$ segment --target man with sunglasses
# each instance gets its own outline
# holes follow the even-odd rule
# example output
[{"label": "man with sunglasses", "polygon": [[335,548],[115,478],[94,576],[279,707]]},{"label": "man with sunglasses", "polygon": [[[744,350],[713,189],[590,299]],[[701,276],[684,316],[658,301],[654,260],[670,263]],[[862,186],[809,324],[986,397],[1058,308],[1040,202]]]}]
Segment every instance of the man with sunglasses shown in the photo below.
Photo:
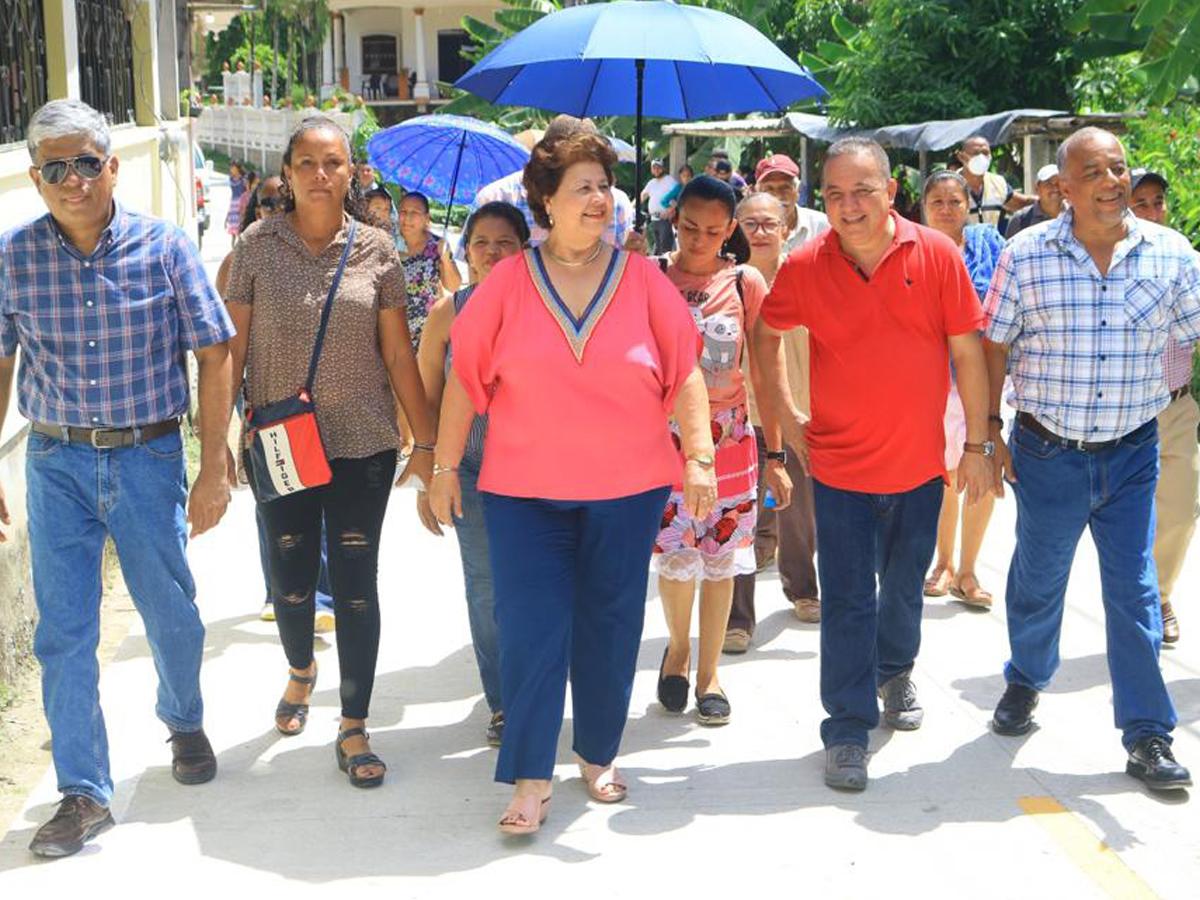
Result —
[{"label": "man with sunglasses", "polygon": [[[197,249],[181,229],[113,202],[118,170],[104,116],[77,100],[55,100],[38,109],[26,128],[31,178],[49,214],[0,236],[0,426],[8,408],[17,348],[22,351],[17,393],[19,412],[31,421],[26,457],[28,524],[34,590],[39,618],[33,646],[42,668],[43,700],[52,737],[52,754],[62,799],[54,816],[36,832],[29,849],[43,858],[67,856],[114,823],[109,810],[113,788],[97,684],[101,558],[106,537],[114,539],[126,583],[144,621],[159,680],[157,714],[170,731],[173,777],[182,784],[198,784],[214,778],[217,760],[203,730],[199,674],[204,637],[185,551],[188,520],[193,537],[217,525],[229,501],[225,440],[231,392],[227,342],[234,330],[204,271]],[[194,352],[199,366],[201,470],[188,497],[180,423],[190,404],[185,352]],[[0,493],[0,522],[9,523]]]}]

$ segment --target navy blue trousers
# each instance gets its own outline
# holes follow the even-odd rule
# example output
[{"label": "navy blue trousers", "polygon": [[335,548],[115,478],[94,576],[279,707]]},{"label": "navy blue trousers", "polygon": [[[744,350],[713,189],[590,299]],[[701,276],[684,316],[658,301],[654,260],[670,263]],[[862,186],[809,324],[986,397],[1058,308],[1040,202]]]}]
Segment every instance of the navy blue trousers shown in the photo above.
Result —
[{"label": "navy blue trousers", "polygon": [[505,729],[495,777],[498,782],[552,778],[569,674],[571,684],[575,752],[587,762],[607,766],[616,756],[625,724],[643,625],[650,556],[670,489],[665,486],[632,496],[602,501],[565,501],[519,498],[483,492],[483,499],[495,590],[495,613],[500,635],[501,692],[504,699]]}]

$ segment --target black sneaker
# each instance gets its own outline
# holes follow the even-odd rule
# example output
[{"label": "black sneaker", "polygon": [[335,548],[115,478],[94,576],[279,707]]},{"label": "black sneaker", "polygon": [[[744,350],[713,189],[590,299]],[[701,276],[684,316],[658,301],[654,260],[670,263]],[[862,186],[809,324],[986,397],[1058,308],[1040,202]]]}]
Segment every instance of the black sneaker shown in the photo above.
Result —
[{"label": "black sneaker", "polygon": [[1039,693],[1034,689],[1015,683],[1010,683],[996,708],[992,721],[992,729],[998,734],[1010,736],[1019,736],[1028,733],[1034,724],[1032,714],[1038,703]]},{"label": "black sneaker", "polygon": [[923,709],[920,704],[909,672],[903,672],[893,677],[878,687],[878,694],[883,702],[883,718],[885,723],[896,730],[916,730],[921,726],[923,719]]},{"label": "black sneaker", "polygon": [[505,724],[504,714],[503,711],[498,711],[492,714],[489,724],[486,730],[486,739],[489,747],[498,748],[501,746]]},{"label": "black sneaker", "polygon": [[71,794],[62,799],[54,816],[37,830],[28,848],[37,856],[48,858],[58,858],[72,855],[80,851],[84,844],[115,824],[110,811],[85,795]]},{"label": "black sneaker", "polygon": [[1138,740],[1130,751],[1126,767],[1126,773],[1144,782],[1150,789],[1162,791],[1183,789],[1192,786],[1192,781],[1188,769],[1177,763],[1170,748],[1170,741],[1164,736],[1157,735]]}]

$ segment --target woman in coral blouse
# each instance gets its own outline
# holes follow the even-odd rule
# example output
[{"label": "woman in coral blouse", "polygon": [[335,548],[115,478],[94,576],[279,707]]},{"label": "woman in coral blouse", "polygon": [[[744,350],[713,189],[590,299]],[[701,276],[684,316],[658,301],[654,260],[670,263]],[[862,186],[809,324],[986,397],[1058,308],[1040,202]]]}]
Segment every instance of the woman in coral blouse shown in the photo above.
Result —
[{"label": "woman in coral blouse", "polygon": [[[628,789],[613,764],[626,720],[643,621],[650,555],[671,484],[681,481],[691,513],[705,517],[716,499],[713,448],[695,324],[678,292],[649,259],[612,248],[602,240],[613,213],[611,186],[616,158],[608,143],[581,122],[579,130],[537,144],[523,176],[531,212],[549,236],[539,247],[498,262],[451,327],[453,363],[443,402],[429,503],[443,526],[462,514],[458,468],[474,414],[488,412],[489,424],[479,481],[492,559],[506,724],[495,780],[515,784],[515,793],[499,824],[504,833],[532,834],[547,816],[568,671],[572,689],[574,748],[588,794],[599,802],[620,802]],[[678,419],[685,463],[681,463],[667,424],[670,413]]]}]

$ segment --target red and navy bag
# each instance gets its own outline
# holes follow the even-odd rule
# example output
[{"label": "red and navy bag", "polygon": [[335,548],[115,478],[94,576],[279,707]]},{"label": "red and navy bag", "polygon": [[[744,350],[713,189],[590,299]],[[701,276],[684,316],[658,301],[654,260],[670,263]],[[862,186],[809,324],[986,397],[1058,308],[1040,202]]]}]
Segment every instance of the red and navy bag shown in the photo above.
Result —
[{"label": "red and navy bag", "polygon": [[254,496],[261,503],[330,483],[332,475],[317,421],[313,392],[318,363],[334,301],[355,237],[357,221],[351,220],[345,246],[323,307],[305,384],[294,396],[256,408],[246,407],[247,467]]}]

